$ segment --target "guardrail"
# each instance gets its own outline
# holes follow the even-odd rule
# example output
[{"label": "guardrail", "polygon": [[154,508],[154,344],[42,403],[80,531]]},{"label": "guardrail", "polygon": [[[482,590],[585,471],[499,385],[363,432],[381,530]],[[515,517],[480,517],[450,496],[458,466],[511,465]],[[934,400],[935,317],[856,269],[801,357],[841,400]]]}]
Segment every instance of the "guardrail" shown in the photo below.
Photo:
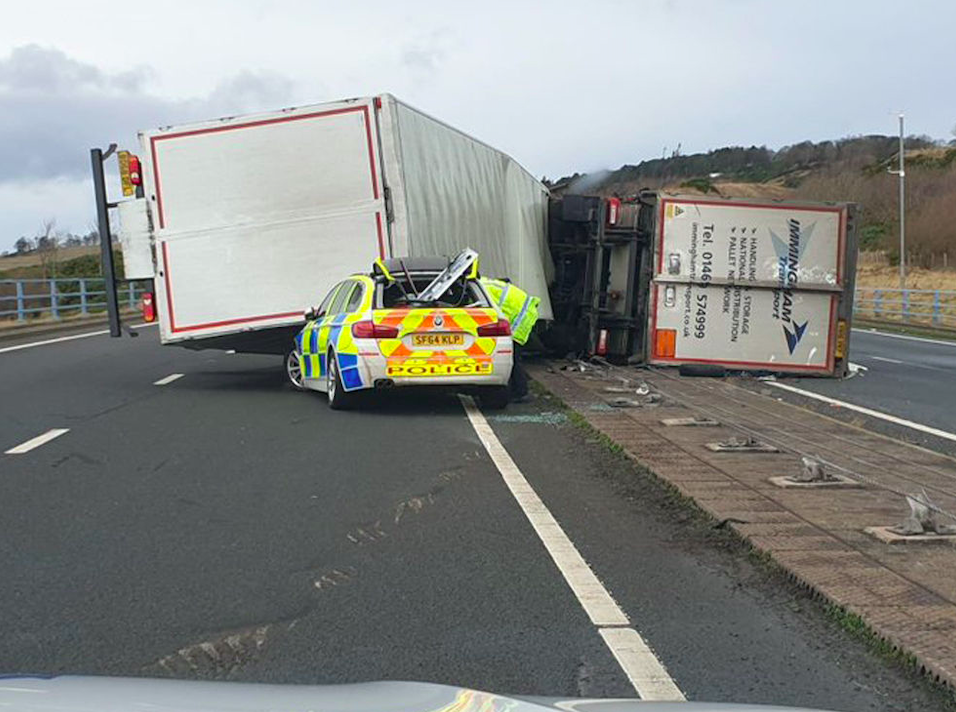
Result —
[{"label": "guardrail", "polygon": [[891,289],[860,287],[855,291],[854,316],[881,321],[946,328],[956,328],[956,290]]},{"label": "guardrail", "polygon": [[[106,311],[105,281],[101,278],[65,278],[61,279],[42,279],[0,280],[0,319],[23,321],[45,315],[57,320],[71,314],[85,315]],[[147,289],[145,283],[131,281],[118,286],[117,295],[120,307],[136,308],[138,300]]]},{"label": "guardrail", "polygon": [[[83,315],[106,311],[104,282],[103,278],[65,278],[50,279],[0,280],[0,319],[23,321],[46,314],[55,320],[72,313]],[[856,290],[854,305],[854,315],[874,320],[956,329],[956,290],[893,289],[861,287]],[[119,306],[135,309],[148,283],[131,281],[118,287]]]}]

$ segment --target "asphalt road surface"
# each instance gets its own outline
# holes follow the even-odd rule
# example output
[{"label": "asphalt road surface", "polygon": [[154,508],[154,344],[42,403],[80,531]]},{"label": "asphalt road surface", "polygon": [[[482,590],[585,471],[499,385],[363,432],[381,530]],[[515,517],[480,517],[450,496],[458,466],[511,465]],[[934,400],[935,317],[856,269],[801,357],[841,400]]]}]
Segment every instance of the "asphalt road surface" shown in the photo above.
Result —
[{"label": "asphalt road surface", "polygon": [[[895,437],[899,437],[951,453],[956,452],[956,342],[865,330],[854,330],[851,337],[850,358],[856,372],[852,377],[840,380],[805,378],[780,380],[784,384],[831,400],[808,400],[808,395],[778,388],[778,395],[814,407],[831,415],[864,416],[867,426]],[[891,416],[887,419],[851,410],[853,405]]]},{"label": "asphalt road surface", "polygon": [[[625,629],[651,648],[673,684],[687,699],[762,702],[844,710],[938,709],[942,698],[841,632],[814,603],[780,577],[752,563],[735,543],[670,500],[653,481],[578,428],[546,397],[486,418],[492,433],[481,438],[455,394],[393,393],[357,412],[331,412],[320,394],[293,392],[274,358],[161,348],[152,327],[135,339],[94,336],[15,350],[0,343],[0,451],[21,451],[0,456],[0,673],[87,673],[310,683],[398,679],[442,682],[513,694],[634,697],[634,651],[605,644]],[[588,613],[595,600],[567,583],[583,573],[554,542],[557,528],[572,543],[626,622],[601,624]],[[529,511],[552,516],[557,525],[531,525]],[[514,477],[531,486],[516,493]]]}]

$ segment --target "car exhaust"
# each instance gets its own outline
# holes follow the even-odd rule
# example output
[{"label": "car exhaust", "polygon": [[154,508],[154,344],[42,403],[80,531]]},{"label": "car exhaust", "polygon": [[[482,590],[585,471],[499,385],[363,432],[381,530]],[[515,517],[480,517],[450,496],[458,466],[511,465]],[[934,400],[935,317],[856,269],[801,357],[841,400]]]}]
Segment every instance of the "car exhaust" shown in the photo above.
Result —
[{"label": "car exhaust", "polygon": [[390,388],[394,386],[394,381],[389,378],[381,378],[375,380],[373,386],[374,384],[375,389],[386,389]]}]

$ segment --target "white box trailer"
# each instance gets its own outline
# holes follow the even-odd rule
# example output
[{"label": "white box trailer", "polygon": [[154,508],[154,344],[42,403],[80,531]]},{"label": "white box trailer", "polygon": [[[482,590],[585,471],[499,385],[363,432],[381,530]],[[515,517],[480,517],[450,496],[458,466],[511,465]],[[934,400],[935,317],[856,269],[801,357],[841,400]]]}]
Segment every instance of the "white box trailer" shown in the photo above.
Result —
[{"label": "white box trailer", "polygon": [[854,235],[849,232],[855,206],[838,204],[709,199],[677,196],[660,196],[656,207],[646,360],[655,364],[707,364],[729,368],[838,376],[846,367],[847,344],[852,307],[856,248]]},{"label": "white box trailer", "polygon": [[155,274],[127,274],[128,278],[155,277],[161,342],[199,348],[223,348],[270,353],[288,350],[290,336],[304,320],[303,316],[335,283],[351,273],[368,271],[375,257],[445,255],[452,257],[467,246],[479,251],[483,274],[509,277],[542,300],[542,317],[551,317],[547,287],[550,262],[546,232],[548,190],[508,156],[398,101],[392,95],[383,95],[141,132],[144,192],[140,210],[147,210],[152,229],[120,237],[127,264],[141,263],[148,251]]}]

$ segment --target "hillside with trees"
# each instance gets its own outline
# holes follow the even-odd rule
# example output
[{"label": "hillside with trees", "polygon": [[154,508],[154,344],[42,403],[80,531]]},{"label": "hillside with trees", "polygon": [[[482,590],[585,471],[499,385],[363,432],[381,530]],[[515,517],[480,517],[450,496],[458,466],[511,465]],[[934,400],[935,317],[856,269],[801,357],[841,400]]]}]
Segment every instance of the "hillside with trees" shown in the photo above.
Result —
[{"label": "hillside with trees", "polygon": [[[851,201],[862,207],[860,228],[861,250],[884,251],[892,262],[898,261],[898,178],[887,171],[895,168],[898,157],[898,137],[873,135],[818,142],[806,141],[774,151],[764,146],[726,147],[704,153],[657,158],[598,174],[577,174],[549,183],[556,192],[580,192],[625,197],[645,188],[733,197]],[[948,144],[923,136],[912,136],[905,139],[906,165],[907,252],[910,263],[928,268],[956,265],[956,140]]]}]

